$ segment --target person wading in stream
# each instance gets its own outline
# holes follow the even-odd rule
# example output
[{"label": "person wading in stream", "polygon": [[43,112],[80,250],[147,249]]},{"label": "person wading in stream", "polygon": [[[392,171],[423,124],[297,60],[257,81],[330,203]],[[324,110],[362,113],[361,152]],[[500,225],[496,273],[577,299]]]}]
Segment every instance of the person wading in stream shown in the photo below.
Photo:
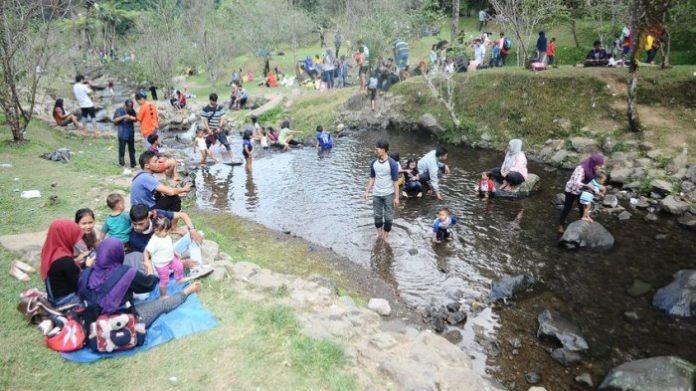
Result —
[{"label": "person wading in stream", "polygon": [[386,140],[377,140],[375,147],[375,154],[377,158],[370,163],[370,176],[364,194],[364,199],[367,200],[371,189],[373,189],[373,209],[375,226],[377,229],[377,239],[381,238],[388,243],[388,237],[391,230],[394,213],[394,207],[399,207],[399,190],[398,186],[399,172],[398,164],[388,156],[389,144]]}]

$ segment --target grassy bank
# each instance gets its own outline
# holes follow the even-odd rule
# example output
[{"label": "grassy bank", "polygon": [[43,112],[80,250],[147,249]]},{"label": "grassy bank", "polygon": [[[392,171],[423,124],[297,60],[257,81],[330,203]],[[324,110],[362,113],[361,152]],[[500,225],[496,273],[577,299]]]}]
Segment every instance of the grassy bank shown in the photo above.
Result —
[{"label": "grassy bank", "polygon": [[[30,287],[44,288],[36,274],[29,283],[21,283],[2,272],[0,276],[0,342],[4,352],[0,357],[0,389],[54,389],[59,378],[61,389],[103,389],[118,384],[130,388],[171,389],[170,377],[177,377],[177,386],[187,389],[314,389],[351,390],[357,387],[354,379],[347,374],[343,348],[332,341],[310,339],[301,335],[299,324],[290,309],[267,302],[248,302],[224,282],[205,281],[201,300],[220,320],[219,326],[213,330],[175,341],[129,358],[105,360],[89,365],[65,362],[59,355],[45,348],[39,333],[24,321],[16,310],[19,292]],[[0,141],[0,163],[9,163],[13,167],[0,169],[0,181],[5,184],[0,190],[1,235],[42,230],[55,218],[71,218],[79,207],[92,207],[97,213],[97,221],[106,215],[103,194],[115,190],[125,190],[128,180],[103,180],[107,176],[114,178],[122,169],[116,164],[115,140],[65,137],[59,132],[39,123],[31,125],[28,137],[31,141],[21,147]],[[260,227],[229,216],[215,216],[193,211],[194,220],[210,239],[218,241],[222,251],[229,253],[236,260],[246,260],[277,270],[305,275],[318,272],[335,279],[346,293],[345,278],[325,264],[321,252],[311,252],[303,242],[284,242]],[[39,154],[66,146],[74,152],[73,160],[65,165],[40,159]],[[40,190],[43,197],[36,199],[21,199],[19,191],[34,189]],[[0,270],[7,270],[13,255],[0,249]],[[9,138],[7,127],[0,126],[0,135]]]},{"label": "grassy bank", "polygon": [[[413,78],[393,86],[391,93],[403,97],[405,104],[403,112],[409,120],[416,121],[426,112],[436,116],[447,130],[444,135],[444,140],[455,143],[477,141],[485,132],[494,143],[501,144],[514,137],[522,137],[529,146],[542,144],[548,138],[565,139],[575,136],[586,136],[601,140],[608,136],[616,140],[633,139],[636,135],[627,133],[625,122],[625,82],[627,74],[625,69],[592,69],[564,67],[536,73],[520,69],[494,69],[456,76],[456,111],[463,123],[461,129],[455,129],[444,107],[434,99],[422,78]],[[646,131],[641,135],[644,139],[673,152],[680,151],[685,142],[693,149],[696,145],[696,139],[693,135],[694,105],[693,92],[696,88],[696,79],[693,75],[693,67],[678,67],[667,71],[650,68],[641,69],[638,103],[645,120]],[[684,136],[677,140],[669,137],[674,132]]]}]

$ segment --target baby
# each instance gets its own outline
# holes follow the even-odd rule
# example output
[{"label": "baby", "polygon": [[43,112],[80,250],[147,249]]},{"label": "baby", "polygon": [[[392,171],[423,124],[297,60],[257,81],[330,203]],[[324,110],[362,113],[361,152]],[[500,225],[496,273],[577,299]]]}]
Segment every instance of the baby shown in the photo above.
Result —
[{"label": "baby", "polygon": [[448,229],[457,224],[457,220],[454,216],[450,216],[450,212],[448,208],[441,208],[438,213],[437,217],[434,221],[433,226],[433,236],[432,241],[435,243],[439,243],[443,240],[451,240],[451,235]]},{"label": "baby", "polygon": [[131,222],[128,214],[124,213],[125,205],[124,199],[120,194],[112,193],[106,198],[106,203],[111,212],[107,217],[101,230],[104,237],[108,236],[113,237],[125,244],[129,242],[129,237],[131,230]]},{"label": "baby", "polygon": [[205,166],[207,158],[210,157],[213,161],[217,163],[217,159],[213,156],[206,143],[206,130],[202,129],[198,129],[196,135],[193,148],[194,153],[196,152],[196,148],[200,149],[201,156],[201,160],[199,163],[200,166]]},{"label": "baby", "polygon": [[161,299],[167,298],[167,286],[170,274],[173,270],[176,281],[180,282],[183,277],[183,265],[180,259],[180,254],[175,253],[173,242],[169,234],[171,227],[171,221],[165,217],[158,217],[154,222],[154,234],[150,239],[144,251],[144,261],[148,274],[154,274],[156,269],[160,281],[159,286]]},{"label": "baby", "polygon": [[595,179],[594,179],[587,185],[588,189],[583,191],[580,196],[580,203],[583,207],[583,213],[582,220],[586,221],[591,222],[593,221],[591,217],[592,203],[594,200],[595,194],[599,195],[603,197],[606,191],[604,184],[606,180],[606,175],[603,173],[598,173]]},{"label": "baby", "polygon": [[495,191],[495,187],[491,172],[483,172],[477,189],[480,197],[484,198],[488,198],[494,195]]}]

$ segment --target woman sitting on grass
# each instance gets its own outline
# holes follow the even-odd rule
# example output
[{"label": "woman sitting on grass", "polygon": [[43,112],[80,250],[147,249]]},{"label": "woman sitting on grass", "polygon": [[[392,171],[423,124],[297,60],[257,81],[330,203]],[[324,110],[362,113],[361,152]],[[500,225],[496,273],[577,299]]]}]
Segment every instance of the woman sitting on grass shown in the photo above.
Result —
[{"label": "woman sitting on grass", "polygon": [[58,126],[64,127],[72,123],[77,129],[81,130],[85,130],[85,126],[77,119],[76,115],[70,113],[66,113],[64,109],[64,102],[62,98],[58,98],[55,103],[53,111],[53,116]]}]

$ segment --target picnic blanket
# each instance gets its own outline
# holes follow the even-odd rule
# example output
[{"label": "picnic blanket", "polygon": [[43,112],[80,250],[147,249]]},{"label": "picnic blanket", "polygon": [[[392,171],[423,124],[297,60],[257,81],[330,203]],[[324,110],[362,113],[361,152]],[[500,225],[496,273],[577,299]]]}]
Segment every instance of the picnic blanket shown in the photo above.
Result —
[{"label": "picnic blanket", "polygon": [[[61,353],[62,357],[70,361],[81,363],[90,363],[106,358],[129,356],[148,350],[158,345],[193,334],[209,330],[217,325],[217,321],[213,314],[202,306],[197,294],[191,294],[184,303],[172,311],[157,318],[147,331],[145,343],[143,345],[127,351],[107,353],[97,353],[87,347],[77,351],[68,353]],[[168,296],[180,291],[184,286],[171,281],[168,286]],[[150,295],[147,300],[159,300],[159,289],[157,288]]]}]

